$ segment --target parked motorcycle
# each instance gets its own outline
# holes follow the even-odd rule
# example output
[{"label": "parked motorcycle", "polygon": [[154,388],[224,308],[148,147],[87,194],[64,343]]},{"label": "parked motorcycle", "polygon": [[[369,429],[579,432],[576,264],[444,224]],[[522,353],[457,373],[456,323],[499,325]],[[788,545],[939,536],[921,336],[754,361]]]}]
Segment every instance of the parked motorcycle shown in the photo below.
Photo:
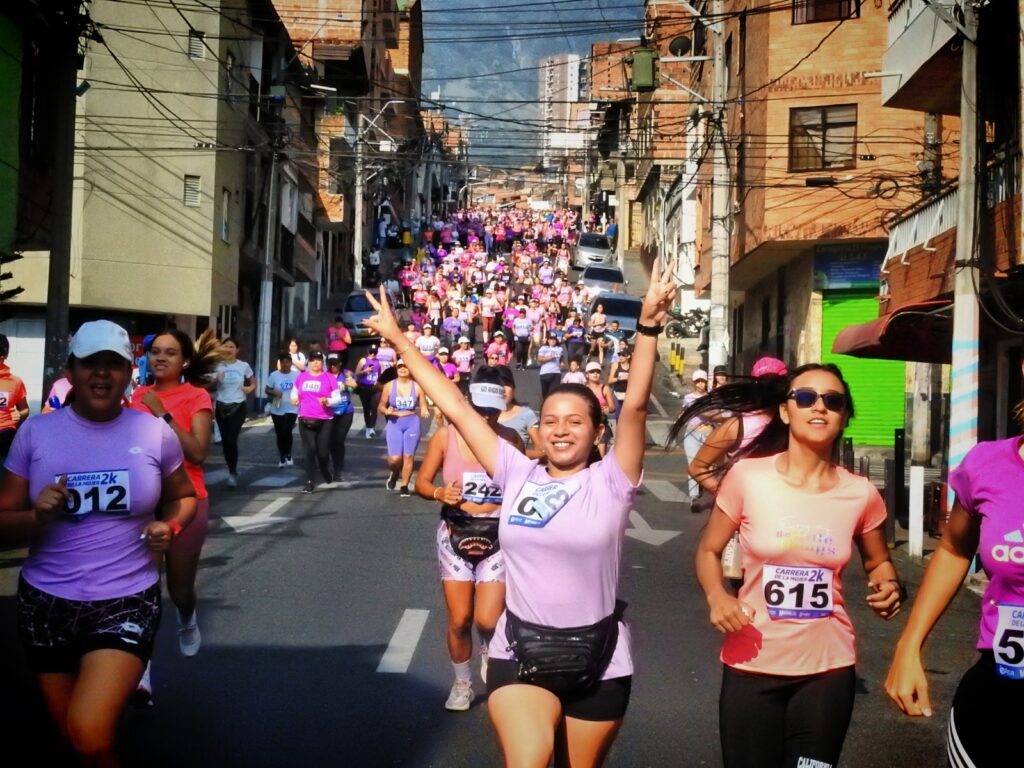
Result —
[{"label": "parked motorcycle", "polygon": [[671,339],[686,337],[697,337],[708,320],[707,312],[699,309],[693,309],[685,312],[675,310],[670,313],[672,319],[667,322],[665,328],[666,336]]}]

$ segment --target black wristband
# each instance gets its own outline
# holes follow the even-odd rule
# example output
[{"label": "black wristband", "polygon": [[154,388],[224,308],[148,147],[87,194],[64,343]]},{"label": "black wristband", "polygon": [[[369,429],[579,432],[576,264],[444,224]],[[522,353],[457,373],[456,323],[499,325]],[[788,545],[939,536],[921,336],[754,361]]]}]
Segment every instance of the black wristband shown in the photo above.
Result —
[{"label": "black wristband", "polygon": [[636,328],[637,333],[647,336],[656,337],[663,331],[663,325],[651,326],[644,325],[638,322]]},{"label": "black wristband", "polygon": [[171,425],[173,421],[173,417],[170,412],[166,412],[160,416],[167,423]]}]

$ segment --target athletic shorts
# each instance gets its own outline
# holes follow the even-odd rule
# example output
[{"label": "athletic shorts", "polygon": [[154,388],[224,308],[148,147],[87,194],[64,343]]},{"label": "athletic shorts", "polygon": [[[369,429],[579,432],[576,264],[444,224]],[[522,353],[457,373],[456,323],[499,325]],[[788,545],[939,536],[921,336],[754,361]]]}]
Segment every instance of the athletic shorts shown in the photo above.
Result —
[{"label": "athletic shorts", "polygon": [[144,664],[149,661],[161,616],[160,582],[136,594],[118,598],[90,601],[79,601],[60,598],[33,587],[22,578],[19,582],[16,605],[19,632],[30,668],[37,673],[76,673],[81,657],[87,653],[103,649],[120,650],[138,657]]},{"label": "athletic shorts", "polygon": [[503,552],[500,550],[482,560],[475,565],[465,560],[455,553],[451,544],[447,523],[441,519],[436,538],[440,580],[445,581],[452,581],[482,583],[505,582],[505,562]]},{"label": "athletic shorts", "polygon": [[388,418],[385,431],[387,447],[387,455],[392,456],[415,455],[421,436],[421,422],[418,414]]},{"label": "athletic shorts", "polygon": [[207,534],[209,522],[209,497],[197,500],[196,513],[191,521],[172,542],[168,551],[173,554],[195,555],[201,552]]},{"label": "athletic shorts", "polygon": [[[631,692],[632,675],[601,680],[594,689],[582,694],[565,696],[559,696],[564,716],[587,721],[604,722],[622,719],[627,710]],[[487,685],[489,694],[504,686],[514,684],[530,684],[519,681],[517,675],[518,663],[513,660],[492,659],[488,663]]]}]

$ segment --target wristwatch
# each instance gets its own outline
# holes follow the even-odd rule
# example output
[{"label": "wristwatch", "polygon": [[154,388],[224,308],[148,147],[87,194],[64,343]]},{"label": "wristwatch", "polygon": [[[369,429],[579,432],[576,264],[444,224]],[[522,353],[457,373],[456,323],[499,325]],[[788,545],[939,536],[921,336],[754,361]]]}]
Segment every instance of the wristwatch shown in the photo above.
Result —
[{"label": "wristwatch", "polygon": [[165,422],[169,424],[169,425],[173,423],[173,417],[170,412],[166,412],[160,416]]}]

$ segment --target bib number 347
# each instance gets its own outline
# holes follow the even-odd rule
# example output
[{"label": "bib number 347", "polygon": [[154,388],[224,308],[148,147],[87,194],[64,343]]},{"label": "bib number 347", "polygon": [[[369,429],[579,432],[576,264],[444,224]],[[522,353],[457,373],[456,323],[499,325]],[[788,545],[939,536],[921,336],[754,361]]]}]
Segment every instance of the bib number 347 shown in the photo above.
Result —
[{"label": "bib number 347", "polygon": [[827,617],[833,613],[833,571],[827,568],[815,567],[774,565],[764,564],[762,578],[764,598],[769,616],[773,619],[810,619]]}]

